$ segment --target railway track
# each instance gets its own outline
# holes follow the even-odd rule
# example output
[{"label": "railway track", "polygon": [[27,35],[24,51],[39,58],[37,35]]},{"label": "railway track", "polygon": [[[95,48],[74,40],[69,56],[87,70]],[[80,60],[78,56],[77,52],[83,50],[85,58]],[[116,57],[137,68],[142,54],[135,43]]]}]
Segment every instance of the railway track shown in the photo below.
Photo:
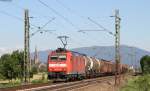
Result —
[{"label": "railway track", "polygon": [[114,77],[112,76],[109,76],[105,77],[101,77],[97,78],[89,79],[79,81],[64,83],[60,83],[52,85],[46,86],[37,87],[33,88],[25,89],[21,90],[23,89],[18,90],[20,89],[16,90],[18,91],[66,91],[70,90],[77,89],[92,85],[96,83],[101,83],[105,81],[108,81],[114,79]]}]

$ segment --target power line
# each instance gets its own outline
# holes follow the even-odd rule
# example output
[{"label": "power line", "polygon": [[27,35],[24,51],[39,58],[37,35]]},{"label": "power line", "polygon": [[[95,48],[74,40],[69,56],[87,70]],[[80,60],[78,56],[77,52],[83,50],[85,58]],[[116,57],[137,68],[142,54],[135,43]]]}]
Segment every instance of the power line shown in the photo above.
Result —
[{"label": "power line", "polygon": [[53,18],[51,19],[47,22],[41,27],[38,27],[38,30],[31,34],[31,36],[32,36],[39,32],[43,33],[43,31],[47,32],[51,30],[42,30],[43,28],[47,26],[50,22],[51,22],[56,18]]},{"label": "power line", "polygon": [[[81,30],[75,26],[74,24],[68,20],[68,19],[56,11],[57,11],[40,0],[38,0],[40,3],[55,13],[56,14],[65,20],[66,22],[70,23],[72,26],[78,30]],[[61,4],[64,8],[66,8],[68,11],[73,13],[71,9],[67,7],[64,4],[57,0],[56,0],[59,4]],[[76,14],[77,15],[80,16],[81,18],[85,18],[83,16],[80,16],[80,15]],[[74,13],[75,14],[75,13]]]},{"label": "power line", "polygon": [[[13,3],[14,6],[20,8],[22,10],[24,10],[24,7],[22,7],[19,5],[15,3]],[[42,26],[44,27],[52,21],[50,20],[44,25]],[[30,25],[35,27],[39,29],[39,27],[34,25],[30,23]],[[30,10],[31,12],[38,13],[36,11]],[[54,19],[54,17],[50,17],[52,16],[48,17],[48,18],[52,18],[53,21]],[[41,16],[38,18],[43,18],[44,17],[45,19],[45,16],[41,17]],[[36,18],[38,17],[34,17],[32,18]],[[38,15],[39,17],[39,14]]]},{"label": "power line", "polygon": [[107,29],[100,24],[95,21],[89,17],[88,16],[88,20],[89,20],[98,26],[104,30],[102,31],[105,31],[112,35],[114,35],[111,31]]},{"label": "power line", "polygon": [[54,13],[63,19],[76,29],[79,30],[79,28],[74,25],[70,20],[62,15],[53,8],[49,6],[45,3],[40,0],[38,0],[39,2],[40,3],[46,7]]},{"label": "power line", "polygon": [[[86,16],[82,15],[81,15],[77,12],[69,7],[59,0],[54,0],[59,4],[69,12],[72,13],[72,14],[77,16],[81,18],[81,19],[88,20]],[[83,21],[84,24],[89,24],[87,22]]]},{"label": "power line", "polygon": [[[24,22],[24,20],[23,19],[19,17],[8,13],[4,11],[0,11],[0,13],[8,16],[13,18],[14,19]],[[39,27],[35,25],[30,23],[30,25],[35,27],[37,28]]]},{"label": "power line", "polygon": [[[100,24],[95,21],[89,17],[88,16],[88,20],[95,24],[101,28],[102,28],[102,30],[98,29],[86,29],[82,30],[84,29],[77,31],[85,34],[88,34],[85,32],[94,32],[92,31],[96,32],[103,31],[107,32],[111,35],[115,36],[116,35],[109,30],[104,27]],[[94,38],[94,40],[95,40],[95,39]]]},{"label": "power line", "polygon": [[0,11],[0,13],[8,16],[20,21],[23,21],[23,19],[19,17],[12,15],[4,11]]},{"label": "power line", "polygon": [[[98,29],[93,30],[87,29],[86,31],[107,31],[109,34],[114,35],[111,31],[107,29],[100,24],[96,22],[90,18],[88,16],[88,20],[89,20],[100,27],[101,29],[102,27],[102,30],[98,30]],[[85,17],[78,14],[73,11],[71,11],[73,10],[64,4],[59,0],[54,0],[62,6],[62,7],[66,8],[69,12],[81,17],[82,18],[83,18]],[[85,31],[86,30],[80,30],[77,32],[81,32],[85,34]]]},{"label": "power line", "polygon": [[[81,43],[78,40],[76,40],[77,39],[76,36],[75,37],[70,35],[70,33],[68,32],[69,34],[67,34],[69,36],[69,39],[71,39],[73,41],[73,43],[77,44],[77,45],[81,46],[81,45],[84,45],[83,42]],[[54,22],[57,25],[61,27],[65,30],[66,30],[66,27],[64,25],[62,25],[62,23],[59,22],[59,24],[56,23],[56,22]],[[55,35],[55,36],[59,36],[57,33],[54,33],[54,32],[48,32]],[[82,41],[83,41],[88,38],[82,39]],[[61,25],[61,26],[60,25]],[[81,40],[81,39],[80,40]]]},{"label": "power line", "polygon": [[[30,11],[31,13],[35,13],[39,15],[38,16],[38,17],[33,16],[35,17],[33,18],[53,18],[50,16],[51,17],[47,16],[40,16],[39,14],[40,13],[34,10],[29,9],[31,10]],[[26,9],[25,8],[20,6],[21,5],[15,4],[17,3],[12,3],[15,7],[20,8],[22,10]],[[42,13],[42,15],[43,15],[43,14]]]},{"label": "power line", "polygon": [[84,16],[80,15],[76,12],[64,4],[59,0],[54,0],[63,7],[67,9],[66,10],[70,12],[71,13],[76,14],[74,15],[78,16],[82,18],[86,18]]},{"label": "power line", "polygon": [[41,29],[42,29],[47,26],[50,22],[52,22],[55,18],[54,17],[51,19],[40,28]]}]

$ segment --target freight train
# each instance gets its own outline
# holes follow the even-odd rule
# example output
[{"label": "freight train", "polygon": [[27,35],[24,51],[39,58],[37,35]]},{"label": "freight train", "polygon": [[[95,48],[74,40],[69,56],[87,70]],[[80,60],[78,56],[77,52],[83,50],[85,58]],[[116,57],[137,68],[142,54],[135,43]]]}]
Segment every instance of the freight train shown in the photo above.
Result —
[{"label": "freight train", "polygon": [[[113,75],[115,72],[115,63],[114,63],[110,61],[105,60],[87,56],[83,54],[81,54],[77,52],[70,51],[62,48],[58,48],[58,49],[49,53],[48,58],[48,79],[63,79],[67,80],[78,79],[90,78],[105,75]],[[128,68],[128,65],[122,64],[120,64],[120,72],[122,73],[127,72]]]}]

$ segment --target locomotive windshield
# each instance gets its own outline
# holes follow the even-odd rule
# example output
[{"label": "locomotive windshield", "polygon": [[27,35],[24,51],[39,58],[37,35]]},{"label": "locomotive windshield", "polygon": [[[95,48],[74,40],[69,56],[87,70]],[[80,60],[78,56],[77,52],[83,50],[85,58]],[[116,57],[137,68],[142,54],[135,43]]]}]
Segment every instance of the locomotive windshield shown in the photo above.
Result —
[{"label": "locomotive windshield", "polygon": [[49,58],[53,61],[65,61],[66,59],[66,55],[58,55],[56,56],[52,56]]},{"label": "locomotive windshield", "polygon": [[51,60],[57,60],[59,58],[56,56],[51,56]]},{"label": "locomotive windshield", "polygon": [[59,58],[61,60],[66,60],[66,56],[64,55],[60,55]]}]

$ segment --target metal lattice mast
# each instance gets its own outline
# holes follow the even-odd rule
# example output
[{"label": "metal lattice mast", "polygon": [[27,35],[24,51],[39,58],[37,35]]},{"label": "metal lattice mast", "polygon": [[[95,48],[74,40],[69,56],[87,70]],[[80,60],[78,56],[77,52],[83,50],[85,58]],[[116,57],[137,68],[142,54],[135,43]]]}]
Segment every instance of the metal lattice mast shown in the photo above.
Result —
[{"label": "metal lattice mast", "polygon": [[116,66],[115,79],[115,84],[117,87],[120,83],[121,78],[120,77],[120,69],[121,71],[120,64],[121,63],[120,60],[121,62],[120,58],[121,60],[120,55],[120,22],[121,18],[119,16],[119,10],[115,10],[115,17],[114,15],[115,19],[115,31],[116,29],[115,38],[115,56]]},{"label": "metal lattice mast", "polygon": [[24,35],[24,82],[27,83],[29,78],[30,64],[30,51],[29,44],[30,40],[29,31],[29,18],[28,11],[27,8],[24,12],[25,17],[24,15],[25,19],[24,24],[24,32],[25,30]]}]

